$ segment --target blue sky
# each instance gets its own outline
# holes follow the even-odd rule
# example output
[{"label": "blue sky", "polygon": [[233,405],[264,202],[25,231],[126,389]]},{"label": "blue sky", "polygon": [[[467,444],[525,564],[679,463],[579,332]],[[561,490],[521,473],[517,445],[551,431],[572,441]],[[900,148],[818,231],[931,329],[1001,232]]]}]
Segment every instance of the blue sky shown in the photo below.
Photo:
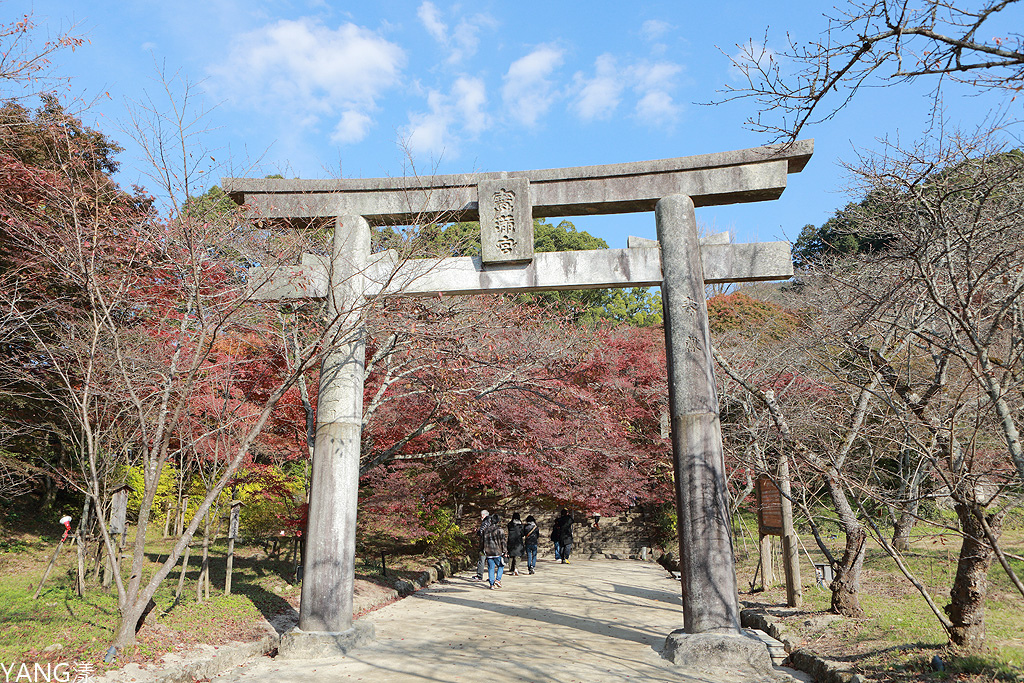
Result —
[{"label": "blue sky", "polygon": [[[770,141],[742,125],[756,111],[752,100],[703,107],[726,85],[739,83],[728,57],[750,39],[782,50],[787,32],[798,41],[816,38],[827,24],[821,13],[833,4],[807,1],[627,2],[449,2],[445,0],[346,2],[335,0],[0,0],[5,20],[31,11],[43,35],[74,27],[87,43],[55,58],[55,72],[73,78],[67,98],[98,99],[83,118],[122,143],[120,181],[150,186],[141,151],[121,129],[131,128],[131,102],[168,106],[158,70],[176,77],[172,90],[181,103],[181,78],[195,83],[189,105],[208,113],[193,131],[192,150],[206,176],[197,180],[203,190],[224,176],[281,173],[288,177],[375,177],[477,171],[508,171],[646,160],[753,147]],[[804,223],[820,224],[849,199],[841,160],[854,161],[857,150],[878,149],[877,137],[917,140],[926,128],[930,83],[917,86],[864,91],[847,110],[802,135],[815,138],[816,154],[803,173],[789,176],[789,187],[778,202],[698,209],[698,218],[716,230],[732,230],[740,241],[795,238]],[[575,225],[624,248],[627,234],[654,238],[653,214],[578,218]],[[946,97],[947,119],[955,125],[976,126],[1001,99],[952,90]]]}]

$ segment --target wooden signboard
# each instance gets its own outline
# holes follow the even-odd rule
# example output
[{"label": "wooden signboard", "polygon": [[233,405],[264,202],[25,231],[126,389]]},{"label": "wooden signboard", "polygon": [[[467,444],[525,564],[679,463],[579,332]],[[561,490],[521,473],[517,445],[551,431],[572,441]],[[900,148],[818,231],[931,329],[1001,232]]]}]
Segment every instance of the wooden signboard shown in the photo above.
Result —
[{"label": "wooden signboard", "polygon": [[760,536],[771,535],[783,536],[781,495],[779,490],[769,477],[763,475],[758,477],[755,488],[757,504],[759,532]]},{"label": "wooden signboard", "polygon": [[237,501],[232,503],[230,512],[228,539],[234,539],[238,538],[238,531],[239,527],[241,503]]}]

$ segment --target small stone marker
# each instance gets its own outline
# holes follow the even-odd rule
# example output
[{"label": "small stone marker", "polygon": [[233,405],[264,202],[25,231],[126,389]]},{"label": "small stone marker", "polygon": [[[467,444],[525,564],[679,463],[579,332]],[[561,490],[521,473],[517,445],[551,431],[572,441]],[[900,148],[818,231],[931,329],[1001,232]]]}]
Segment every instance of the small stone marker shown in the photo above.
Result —
[{"label": "small stone marker", "polygon": [[482,262],[488,264],[525,262],[532,260],[534,252],[534,239],[532,213],[529,194],[529,180],[525,178],[505,178],[497,180],[481,180],[478,185],[478,199],[482,246],[481,253]]}]

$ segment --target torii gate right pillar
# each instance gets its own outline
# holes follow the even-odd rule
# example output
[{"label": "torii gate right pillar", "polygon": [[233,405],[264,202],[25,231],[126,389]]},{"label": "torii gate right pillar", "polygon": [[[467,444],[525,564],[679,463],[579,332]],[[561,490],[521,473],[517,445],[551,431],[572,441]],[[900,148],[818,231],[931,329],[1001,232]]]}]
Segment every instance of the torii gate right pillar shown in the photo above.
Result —
[{"label": "torii gate right pillar", "polygon": [[669,382],[684,628],[669,635],[662,653],[678,665],[699,666],[714,658],[718,664],[748,666],[765,673],[771,670],[771,661],[763,644],[740,631],[739,608],[717,394],[713,370],[700,247],[692,199],[684,195],[670,195],[659,200],[655,208],[658,240],[661,246],[663,282],[662,286]]},{"label": "torii gate right pillar", "polygon": [[656,204],[657,237],[662,249],[663,297],[675,479],[685,632],[692,634],[723,631],[738,632],[740,627],[737,594],[717,393],[714,379],[700,249],[693,202],[687,195],[670,195]]}]

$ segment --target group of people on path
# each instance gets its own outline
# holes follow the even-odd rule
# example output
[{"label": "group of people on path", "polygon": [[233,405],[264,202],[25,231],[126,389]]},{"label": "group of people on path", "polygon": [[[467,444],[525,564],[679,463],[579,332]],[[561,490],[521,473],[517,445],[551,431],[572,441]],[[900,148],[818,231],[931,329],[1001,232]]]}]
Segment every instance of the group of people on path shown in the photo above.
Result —
[{"label": "group of people on path", "polygon": [[[525,559],[528,573],[535,574],[540,531],[540,527],[533,515],[528,515],[524,523],[517,511],[505,528],[499,514],[482,510],[478,532],[480,551],[475,580],[483,580],[486,571],[490,589],[500,589],[506,558],[510,560],[509,570],[512,575],[520,575],[517,565],[518,560]],[[567,509],[562,509],[560,516],[556,519],[549,538],[554,544],[556,560],[568,565],[573,543],[572,529],[573,518]]]}]

